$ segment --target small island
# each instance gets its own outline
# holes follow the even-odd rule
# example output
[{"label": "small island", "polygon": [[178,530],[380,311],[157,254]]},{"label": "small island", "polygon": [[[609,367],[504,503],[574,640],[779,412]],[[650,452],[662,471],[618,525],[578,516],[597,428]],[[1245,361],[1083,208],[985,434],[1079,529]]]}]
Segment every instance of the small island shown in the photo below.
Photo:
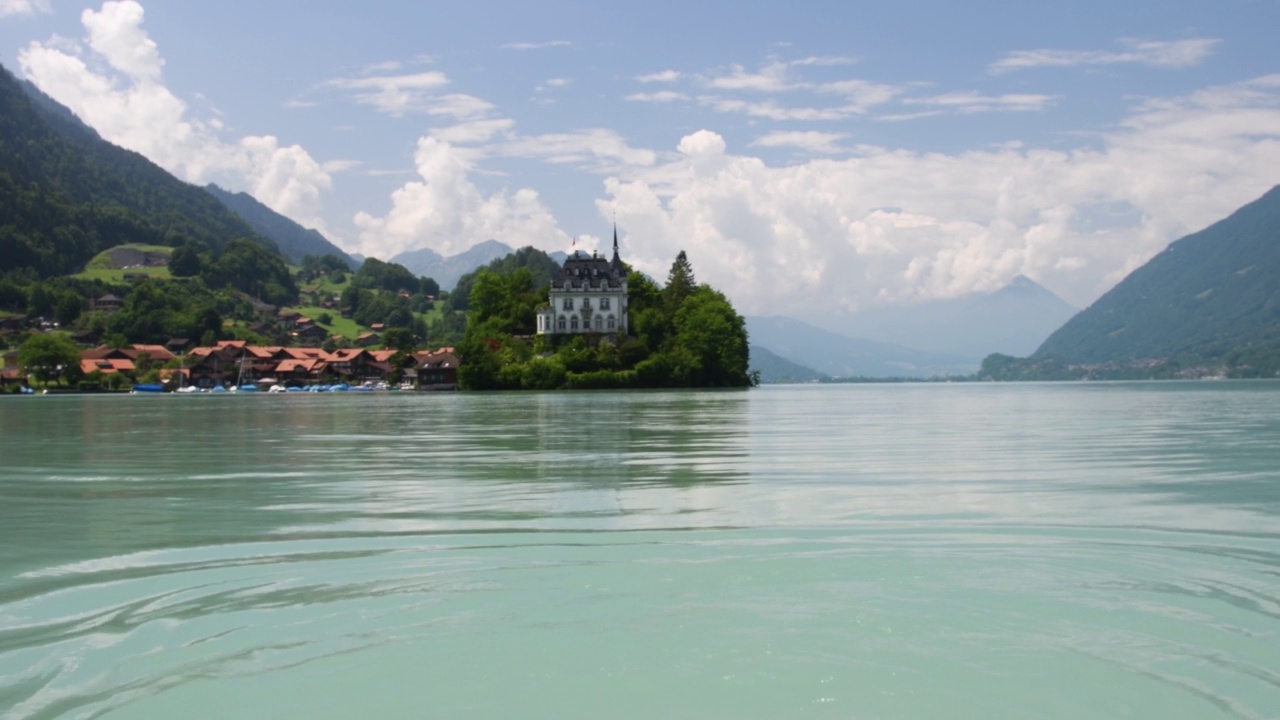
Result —
[{"label": "small island", "polygon": [[748,348],[745,322],[722,293],[696,281],[688,256],[681,250],[672,265],[664,288],[621,261],[615,227],[611,260],[581,251],[571,253],[546,285],[539,287],[532,272],[525,266],[504,274],[480,270],[471,289],[465,336],[458,347],[460,387],[473,390],[704,387],[745,387],[754,383],[748,371]]}]

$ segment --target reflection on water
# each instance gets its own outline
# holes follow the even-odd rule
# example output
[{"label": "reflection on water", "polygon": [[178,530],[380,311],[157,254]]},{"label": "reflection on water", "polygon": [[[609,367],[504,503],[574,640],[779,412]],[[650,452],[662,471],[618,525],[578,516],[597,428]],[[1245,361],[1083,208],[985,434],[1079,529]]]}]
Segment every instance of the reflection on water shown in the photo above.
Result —
[{"label": "reflection on water", "polygon": [[0,717],[419,717],[424,715],[655,717],[1271,717],[1280,697],[1280,385],[1232,382],[1071,385],[772,387],[747,392],[3,398],[0,413]]}]

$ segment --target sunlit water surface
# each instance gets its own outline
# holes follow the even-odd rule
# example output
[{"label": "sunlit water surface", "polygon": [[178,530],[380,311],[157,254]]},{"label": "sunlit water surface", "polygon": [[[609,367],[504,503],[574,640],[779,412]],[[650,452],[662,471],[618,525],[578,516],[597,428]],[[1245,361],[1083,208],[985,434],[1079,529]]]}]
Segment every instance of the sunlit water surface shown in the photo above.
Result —
[{"label": "sunlit water surface", "polygon": [[0,717],[25,718],[1117,718],[1280,718],[1280,383],[1197,383],[767,387],[747,392],[48,397],[0,398]]}]

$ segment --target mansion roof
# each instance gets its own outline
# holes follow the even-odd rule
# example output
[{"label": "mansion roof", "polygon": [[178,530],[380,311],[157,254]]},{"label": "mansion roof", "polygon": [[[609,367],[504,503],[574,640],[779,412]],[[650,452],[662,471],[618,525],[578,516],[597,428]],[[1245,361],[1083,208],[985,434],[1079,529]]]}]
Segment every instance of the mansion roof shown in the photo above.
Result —
[{"label": "mansion roof", "polygon": [[616,247],[612,261],[594,253],[588,254],[582,251],[578,251],[569,256],[552,279],[551,286],[552,290],[622,289],[626,279],[626,270],[617,254]]}]

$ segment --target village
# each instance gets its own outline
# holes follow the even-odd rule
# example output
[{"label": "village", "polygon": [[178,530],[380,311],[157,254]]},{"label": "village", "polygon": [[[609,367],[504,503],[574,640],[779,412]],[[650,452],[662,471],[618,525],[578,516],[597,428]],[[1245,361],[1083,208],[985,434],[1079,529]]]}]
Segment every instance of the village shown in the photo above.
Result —
[{"label": "village", "polygon": [[[456,390],[458,361],[453,348],[407,352],[390,349],[341,348],[330,351],[321,348],[252,345],[243,340],[222,340],[211,346],[186,347],[186,341],[176,340],[164,345],[137,344],[118,348],[101,346],[81,351],[78,389],[88,391],[135,390],[192,392],[255,391],[279,392],[330,389]],[[3,356],[5,381],[22,382],[15,350]],[[154,383],[142,383],[148,377],[159,380]]]}]

